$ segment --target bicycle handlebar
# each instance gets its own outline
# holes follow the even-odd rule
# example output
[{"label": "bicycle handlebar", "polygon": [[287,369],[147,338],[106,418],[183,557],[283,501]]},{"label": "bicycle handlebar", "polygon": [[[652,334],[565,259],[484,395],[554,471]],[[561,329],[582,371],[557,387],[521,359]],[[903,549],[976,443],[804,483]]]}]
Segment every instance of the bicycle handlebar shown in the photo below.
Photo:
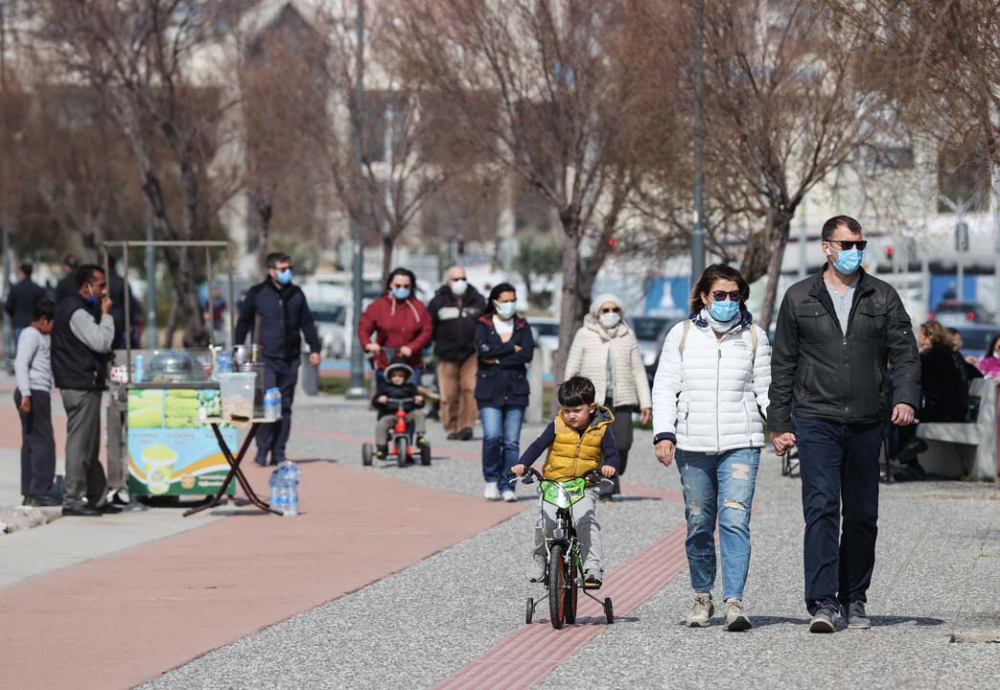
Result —
[{"label": "bicycle handlebar", "polygon": [[[527,467],[524,475],[520,477],[508,471],[508,478],[514,479],[518,479],[525,484],[531,484],[537,481],[555,482],[557,480],[546,480],[538,471],[531,467]],[[613,483],[611,479],[604,477],[596,468],[585,474],[581,477],[592,483],[597,484],[604,482]]]}]

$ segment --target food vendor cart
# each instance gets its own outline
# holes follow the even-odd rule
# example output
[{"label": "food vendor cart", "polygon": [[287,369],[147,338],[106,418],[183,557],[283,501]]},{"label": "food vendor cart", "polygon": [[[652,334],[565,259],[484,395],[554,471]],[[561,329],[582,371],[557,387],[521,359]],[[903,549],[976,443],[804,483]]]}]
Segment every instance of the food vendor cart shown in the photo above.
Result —
[{"label": "food vendor cart", "polygon": [[[127,336],[126,349],[115,351],[110,372],[110,400],[107,412],[107,454],[109,487],[127,490],[130,498],[198,496],[214,496],[222,486],[231,468],[220,448],[221,443],[236,445],[236,429],[227,424],[215,431],[201,420],[220,416],[221,410],[220,388],[214,374],[218,350],[212,341],[209,347],[196,349],[133,349]],[[229,330],[232,335],[234,309],[232,265],[227,242],[125,242],[105,242],[104,249],[106,271],[111,250],[121,250],[125,284],[125,334],[131,333],[132,317],[130,313],[129,251],[147,247],[204,248],[208,281],[212,280],[212,250],[226,250],[229,284]],[[230,482],[225,494],[233,496],[235,483]],[[214,338],[214,329],[208,327],[209,338]]]}]

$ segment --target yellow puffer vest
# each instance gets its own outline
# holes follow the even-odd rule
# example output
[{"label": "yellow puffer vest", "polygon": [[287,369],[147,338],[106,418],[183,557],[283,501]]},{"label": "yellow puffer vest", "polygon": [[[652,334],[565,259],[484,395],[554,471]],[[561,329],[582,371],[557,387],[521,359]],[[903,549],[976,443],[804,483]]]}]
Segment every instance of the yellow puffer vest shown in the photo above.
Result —
[{"label": "yellow puffer vest", "polygon": [[542,473],[545,479],[563,481],[578,477],[602,466],[604,460],[602,448],[602,441],[615,417],[607,407],[599,406],[588,428],[581,434],[566,424],[561,411],[555,420],[555,439],[549,451]]}]

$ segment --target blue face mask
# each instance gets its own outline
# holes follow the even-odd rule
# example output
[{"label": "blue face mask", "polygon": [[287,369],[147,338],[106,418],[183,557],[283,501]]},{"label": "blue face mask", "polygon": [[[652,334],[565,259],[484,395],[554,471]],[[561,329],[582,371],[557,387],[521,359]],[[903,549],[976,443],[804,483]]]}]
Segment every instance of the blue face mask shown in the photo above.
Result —
[{"label": "blue face mask", "polygon": [[395,299],[400,300],[406,300],[410,295],[412,291],[408,288],[397,287],[392,289],[392,293]]},{"label": "blue face mask", "polygon": [[739,310],[739,302],[730,300],[723,301],[712,301],[709,305],[709,311],[713,319],[719,322],[725,323],[731,321],[737,314]]},{"label": "blue face mask", "polygon": [[291,269],[286,269],[277,273],[277,280],[279,284],[283,285],[287,285],[291,283],[292,278],[292,274]]},{"label": "blue face mask", "polygon": [[93,289],[90,287],[90,294],[84,298],[87,303],[92,306],[96,306],[100,303],[100,299],[93,293]]},{"label": "blue face mask", "polygon": [[855,273],[861,265],[863,257],[863,251],[856,249],[840,250],[837,260],[833,264],[837,271],[845,275],[851,275]]},{"label": "blue face mask", "polygon": [[503,319],[508,320],[514,316],[516,312],[516,302],[508,302],[502,303],[498,302],[494,302],[497,315]]}]

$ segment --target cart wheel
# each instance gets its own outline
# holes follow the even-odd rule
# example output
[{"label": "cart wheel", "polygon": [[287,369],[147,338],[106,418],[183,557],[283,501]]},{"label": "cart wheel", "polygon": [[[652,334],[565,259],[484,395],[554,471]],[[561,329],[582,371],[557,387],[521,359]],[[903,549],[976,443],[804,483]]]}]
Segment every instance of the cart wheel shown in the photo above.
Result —
[{"label": "cart wheel", "polygon": [[432,455],[431,447],[429,445],[425,445],[420,448],[420,460],[422,466],[427,466],[431,465]]},{"label": "cart wheel", "polygon": [[564,619],[567,624],[576,624],[578,587],[578,568],[575,559],[572,559],[569,570],[569,575],[565,597],[565,608]]},{"label": "cart wheel", "polygon": [[604,610],[606,618],[607,624],[610,625],[614,623],[614,615],[612,602],[611,598],[605,598],[604,603]]},{"label": "cart wheel", "polygon": [[550,614],[550,622],[555,629],[562,629],[565,621],[565,607],[567,598],[566,585],[567,581],[566,572],[566,565],[563,558],[563,545],[555,544],[550,550],[548,591]]},{"label": "cart wheel", "polygon": [[533,619],[534,605],[534,599],[528,596],[527,601],[525,619],[525,623],[530,625]]},{"label": "cart wheel", "polygon": [[397,455],[397,465],[402,468],[406,466],[408,460],[409,450],[409,443],[407,438],[405,435],[401,435],[396,438],[395,443]]},{"label": "cart wheel", "polygon": [[373,445],[369,443],[365,443],[362,447],[362,461],[364,466],[370,466],[373,464],[373,460],[374,450]]}]

